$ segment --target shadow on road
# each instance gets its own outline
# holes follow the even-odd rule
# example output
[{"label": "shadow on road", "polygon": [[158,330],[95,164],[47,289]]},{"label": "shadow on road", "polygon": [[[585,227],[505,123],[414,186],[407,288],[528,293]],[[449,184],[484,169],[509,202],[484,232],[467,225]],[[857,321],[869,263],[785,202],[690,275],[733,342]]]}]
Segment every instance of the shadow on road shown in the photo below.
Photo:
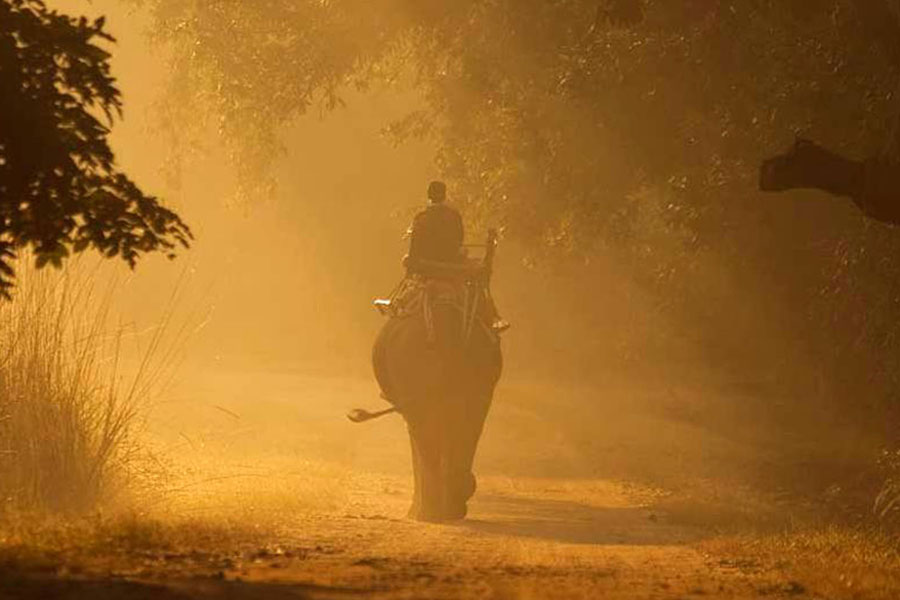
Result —
[{"label": "shadow on road", "polygon": [[218,600],[223,599],[256,600],[343,600],[362,597],[370,594],[372,590],[360,590],[319,586],[308,584],[289,584],[261,582],[246,582],[212,578],[177,580],[165,582],[154,582],[124,579],[87,577],[61,577],[54,573],[10,573],[0,568],[0,600],[80,600],[86,598],[94,600],[178,600],[199,599]]},{"label": "shadow on road", "polygon": [[693,542],[706,537],[706,532],[699,528],[690,528],[666,523],[664,517],[650,508],[640,507],[597,507],[570,501],[538,499],[495,495],[480,496],[471,517],[460,526],[482,533],[507,536],[535,538],[571,544],[617,545],[675,545]]}]

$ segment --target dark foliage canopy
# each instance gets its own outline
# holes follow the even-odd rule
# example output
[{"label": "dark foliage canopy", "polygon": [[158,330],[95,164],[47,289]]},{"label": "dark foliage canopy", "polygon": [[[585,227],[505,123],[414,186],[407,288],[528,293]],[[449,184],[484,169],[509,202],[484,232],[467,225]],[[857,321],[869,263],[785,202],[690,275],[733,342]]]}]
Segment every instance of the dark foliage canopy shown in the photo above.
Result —
[{"label": "dark foliage canopy", "polygon": [[40,268],[48,263],[58,267],[66,256],[92,247],[108,257],[120,257],[133,267],[141,254],[162,250],[171,256],[177,246],[188,247],[191,231],[174,212],[162,206],[157,199],[142,192],[127,176],[117,170],[107,139],[113,118],[120,114],[123,102],[110,72],[109,53],[95,43],[115,41],[104,29],[104,20],[77,19],[49,10],[41,0],[0,0],[0,294],[9,297],[15,275],[12,263],[18,249],[31,249]]},{"label": "dark foliage canopy", "polygon": [[[422,108],[388,127],[394,136],[427,135],[439,141],[438,163],[472,221],[505,226],[509,233],[539,248],[588,253],[598,239],[627,230],[635,197],[652,188],[673,196],[666,219],[689,225],[704,238],[723,221],[720,193],[744,194],[752,189],[758,157],[789,142],[795,131],[821,131],[823,141],[840,140],[839,148],[873,148],[870,132],[885,130],[885,121],[893,119],[900,16],[895,0],[858,0],[665,2],[658,0],[455,0],[331,0],[272,0],[261,3],[153,0],[157,18],[153,29],[176,47],[174,105],[185,113],[178,123],[195,120],[201,106],[234,145],[242,175],[259,176],[274,156],[275,128],[322,102],[325,108],[339,106],[345,90],[385,83],[416,87],[427,99]],[[732,203],[734,210],[755,210]]]}]

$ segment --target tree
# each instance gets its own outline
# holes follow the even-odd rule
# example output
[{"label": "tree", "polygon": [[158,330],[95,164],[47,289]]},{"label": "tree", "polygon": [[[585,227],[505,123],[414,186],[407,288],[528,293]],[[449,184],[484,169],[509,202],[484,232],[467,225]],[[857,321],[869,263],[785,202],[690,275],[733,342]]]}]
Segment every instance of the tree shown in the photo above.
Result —
[{"label": "tree", "polygon": [[[813,137],[838,154],[875,156],[890,148],[884,132],[898,120],[900,2],[896,0],[687,1],[641,0],[270,0],[264,2],[147,0],[155,11],[154,31],[175,49],[173,117],[181,135],[186,124],[220,128],[246,178],[259,181],[277,146],[277,129],[319,104],[326,109],[339,106],[343,90],[381,84],[414,87],[426,99],[418,110],[386,127],[398,140],[422,134],[438,141],[437,163],[471,224],[500,226],[542,258],[572,257],[589,260],[595,252],[614,250],[628,273],[656,292],[664,308],[709,336],[718,349],[734,321],[734,306],[762,305],[759,318],[788,330],[799,360],[810,361],[848,395],[864,384],[875,399],[900,391],[900,373],[889,359],[900,351],[900,304],[872,303],[900,296],[900,236],[823,201],[809,218],[793,221],[785,215],[805,209],[801,196],[761,197],[756,188],[757,164],[798,132]],[[710,301],[697,264],[719,268],[722,280],[739,282],[741,301]],[[747,349],[746,337],[734,330],[731,349],[738,356]],[[795,376],[787,358],[778,365],[789,379]]]},{"label": "tree", "polygon": [[114,42],[114,38],[105,31],[103,18],[90,22],[84,18],[77,19],[49,10],[41,0],[0,0],[0,161],[0,295],[9,298],[15,274],[12,262],[20,249],[31,249],[39,268],[49,263],[59,267],[65,257],[92,247],[108,257],[121,257],[133,268],[141,254],[162,250],[171,257],[178,246],[187,248],[192,235],[187,225],[155,198],[145,194],[126,175],[118,171],[107,138],[115,116],[121,115],[122,99],[110,72],[109,53],[97,45],[96,41]]},{"label": "tree", "polygon": [[[396,136],[429,135],[440,141],[438,162],[472,220],[504,225],[508,233],[538,248],[590,253],[597,240],[626,226],[633,196],[651,186],[673,193],[671,218],[690,223],[703,240],[721,230],[722,210],[739,211],[758,218],[752,201],[723,207],[714,197],[723,192],[743,195],[752,183],[754,158],[795,130],[822,129],[843,146],[872,144],[868,136],[883,125],[897,73],[888,7],[893,0],[817,0],[813,2],[762,3],[751,0],[671,3],[647,0],[499,0],[377,0],[273,0],[262,3],[152,0],[157,19],[153,30],[176,47],[176,109],[185,113],[177,128],[205,113],[230,141],[245,180],[259,179],[275,154],[277,127],[304,113],[320,99],[326,108],[338,107],[343,89],[398,82],[421,89],[428,101],[421,109],[389,127]],[[831,116],[839,111],[849,116],[836,122]]]}]

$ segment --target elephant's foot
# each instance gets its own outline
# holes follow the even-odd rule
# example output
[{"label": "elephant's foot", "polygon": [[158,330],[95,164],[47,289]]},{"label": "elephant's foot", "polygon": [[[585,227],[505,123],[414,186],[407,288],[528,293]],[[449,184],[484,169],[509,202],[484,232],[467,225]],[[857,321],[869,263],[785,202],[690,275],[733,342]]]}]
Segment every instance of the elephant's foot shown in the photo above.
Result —
[{"label": "elephant's foot", "polygon": [[411,507],[408,513],[408,518],[422,522],[439,523],[444,523],[462,520],[467,516],[467,507],[465,502],[460,505],[449,510],[439,510],[431,509],[415,504]]},{"label": "elephant's foot", "polygon": [[477,486],[475,476],[471,472],[467,472],[461,476],[455,479],[457,483],[453,490],[448,490],[449,497],[453,500],[447,500],[443,503],[439,502],[430,503],[424,500],[417,494],[408,513],[408,518],[428,522],[445,522],[465,519],[467,512],[467,502],[475,493]]},{"label": "elephant's foot", "polygon": [[477,488],[477,484],[476,479],[473,473],[469,472],[465,474],[463,481],[463,494],[464,502],[467,502],[475,493]]}]

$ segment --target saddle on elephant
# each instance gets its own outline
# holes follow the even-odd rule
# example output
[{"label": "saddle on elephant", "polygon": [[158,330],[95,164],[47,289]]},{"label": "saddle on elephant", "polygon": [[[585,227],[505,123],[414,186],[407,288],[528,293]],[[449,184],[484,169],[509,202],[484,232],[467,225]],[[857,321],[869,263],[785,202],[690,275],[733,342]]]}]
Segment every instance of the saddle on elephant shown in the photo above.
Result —
[{"label": "saddle on elephant", "polygon": [[508,327],[505,321],[500,320],[490,290],[493,256],[497,241],[496,231],[490,230],[485,246],[486,250],[483,259],[462,258],[453,262],[412,258],[408,256],[403,259],[408,272],[388,298],[375,299],[374,305],[386,317],[401,319],[421,315],[425,320],[430,342],[434,340],[436,335],[432,317],[436,305],[453,306],[462,314],[463,340],[470,338],[473,326],[481,327],[496,335]]}]

